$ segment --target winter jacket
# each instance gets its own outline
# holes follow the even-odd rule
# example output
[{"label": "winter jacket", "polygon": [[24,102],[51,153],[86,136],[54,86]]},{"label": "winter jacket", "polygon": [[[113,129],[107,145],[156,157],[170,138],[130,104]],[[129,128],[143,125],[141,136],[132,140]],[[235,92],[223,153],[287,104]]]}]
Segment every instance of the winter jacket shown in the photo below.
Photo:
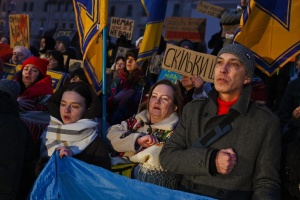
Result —
[{"label": "winter jacket", "polygon": [[[181,120],[171,136],[162,149],[160,156],[160,162],[163,168],[174,173],[183,175],[180,189],[190,192],[212,197],[219,199],[280,199],[280,181],[279,174],[281,149],[280,140],[280,125],[278,117],[267,108],[254,102],[250,102],[251,86],[245,86],[237,102],[230,108],[229,113],[235,110],[241,114],[231,123],[232,130],[206,148],[197,148],[193,147],[194,143],[209,130],[219,124],[226,115],[217,116],[218,110],[218,105],[217,103],[218,93],[214,88],[209,94],[209,99],[194,100],[185,106]],[[214,150],[226,149],[231,147],[235,152],[237,156],[237,164],[229,175],[215,174],[210,174],[210,158]]]}]

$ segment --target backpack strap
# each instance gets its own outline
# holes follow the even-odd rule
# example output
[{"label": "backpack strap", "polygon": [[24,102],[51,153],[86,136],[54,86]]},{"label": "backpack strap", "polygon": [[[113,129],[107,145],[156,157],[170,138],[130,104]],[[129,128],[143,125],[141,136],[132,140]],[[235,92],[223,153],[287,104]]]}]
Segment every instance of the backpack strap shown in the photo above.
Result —
[{"label": "backpack strap", "polygon": [[207,147],[223,136],[227,133],[232,129],[232,126],[230,124],[232,121],[238,117],[240,113],[238,111],[234,110],[228,114],[220,123],[213,128],[208,131],[193,144],[193,147],[197,147],[198,148],[203,147]]}]

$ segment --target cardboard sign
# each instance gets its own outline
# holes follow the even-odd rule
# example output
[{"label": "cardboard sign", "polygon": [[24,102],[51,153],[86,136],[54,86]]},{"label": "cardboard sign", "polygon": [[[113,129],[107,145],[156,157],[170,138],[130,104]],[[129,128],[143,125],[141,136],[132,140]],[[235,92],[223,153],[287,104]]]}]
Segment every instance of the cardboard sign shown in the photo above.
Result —
[{"label": "cardboard sign", "polygon": [[222,25],[222,33],[221,37],[226,37],[226,35],[234,35],[237,30],[238,29],[240,25],[238,24],[234,25]]},{"label": "cardboard sign", "polygon": [[10,38],[10,47],[13,48],[16,46],[23,46],[29,49],[30,49],[30,39],[29,20],[29,15],[27,14],[11,14],[10,16],[9,14],[9,18]]},{"label": "cardboard sign", "polygon": [[213,82],[214,80],[214,70],[215,66],[216,56],[201,53],[169,44],[167,44],[167,46],[164,57],[162,65],[162,68],[179,73],[179,74],[188,76],[197,75],[201,77],[204,81],[209,82]]},{"label": "cardboard sign", "polygon": [[150,70],[149,68],[150,73],[155,74],[160,74],[161,70],[162,60],[163,62],[163,56],[155,54],[155,55],[152,56],[150,63]]},{"label": "cardboard sign", "polygon": [[69,73],[71,73],[75,70],[79,68],[83,68],[83,61],[81,60],[74,59],[70,59],[69,64]]},{"label": "cardboard sign", "polygon": [[173,71],[167,70],[166,69],[162,69],[158,78],[158,81],[164,79],[170,80],[171,82],[176,83],[176,81],[181,79],[182,77],[181,75]]},{"label": "cardboard sign", "polygon": [[60,36],[63,35],[68,36],[70,40],[71,41],[76,33],[77,31],[78,30],[63,29],[58,29],[54,34],[53,38],[55,39]]},{"label": "cardboard sign", "polygon": [[123,18],[111,17],[111,21],[109,35],[110,36],[118,38],[122,35],[125,35],[128,40],[132,40],[132,36],[134,27],[134,20],[127,19]]},{"label": "cardboard sign", "polygon": [[[119,56],[123,56],[125,58],[127,51],[131,49],[130,48],[120,47],[119,46],[116,54],[114,63],[116,63],[116,58]],[[126,64],[126,61],[125,62]]]},{"label": "cardboard sign", "polygon": [[193,42],[201,42],[205,40],[206,20],[207,19],[201,18],[192,18],[172,17],[168,17],[166,20],[166,27],[165,40],[170,40],[179,41],[183,39],[188,39],[192,41]]},{"label": "cardboard sign", "polygon": [[225,8],[208,3],[203,1],[200,1],[198,2],[197,11],[217,18],[221,18],[222,13],[226,10]]}]

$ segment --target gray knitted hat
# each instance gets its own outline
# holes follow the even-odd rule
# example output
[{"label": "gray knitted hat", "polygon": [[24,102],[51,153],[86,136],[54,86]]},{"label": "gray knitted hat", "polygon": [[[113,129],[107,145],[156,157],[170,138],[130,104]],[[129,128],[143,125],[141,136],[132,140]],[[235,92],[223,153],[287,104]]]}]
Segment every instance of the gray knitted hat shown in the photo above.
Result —
[{"label": "gray knitted hat", "polygon": [[238,57],[244,66],[248,75],[252,78],[251,79],[253,78],[255,67],[255,58],[252,52],[247,48],[242,45],[236,43],[232,44],[227,45],[220,50],[217,56],[218,58],[221,54],[226,53],[232,54]]},{"label": "gray knitted hat", "polygon": [[11,80],[1,79],[0,82],[0,91],[6,92],[8,94],[15,100],[17,100],[18,97],[20,92],[20,86],[18,82],[13,80]]}]

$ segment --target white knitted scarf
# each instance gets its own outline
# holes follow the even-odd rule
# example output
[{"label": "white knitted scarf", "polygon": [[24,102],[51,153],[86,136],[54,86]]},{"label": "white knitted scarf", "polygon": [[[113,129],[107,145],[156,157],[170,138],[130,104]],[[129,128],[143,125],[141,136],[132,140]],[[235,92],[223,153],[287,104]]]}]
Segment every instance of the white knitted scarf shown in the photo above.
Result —
[{"label": "white knitted scarf", "polygon": [[50,124],[41,136],[42,143],[41,146],[41,157],[50,157],[57,147],[67,147],[71,149],[74,155],[81,153],[97,136],[98,134],[97,124],[96,120],[88,119],[83,119],[79,120],[75,123],[69,124],[64,124],[59,120],[51,116],[50,119]]}]

